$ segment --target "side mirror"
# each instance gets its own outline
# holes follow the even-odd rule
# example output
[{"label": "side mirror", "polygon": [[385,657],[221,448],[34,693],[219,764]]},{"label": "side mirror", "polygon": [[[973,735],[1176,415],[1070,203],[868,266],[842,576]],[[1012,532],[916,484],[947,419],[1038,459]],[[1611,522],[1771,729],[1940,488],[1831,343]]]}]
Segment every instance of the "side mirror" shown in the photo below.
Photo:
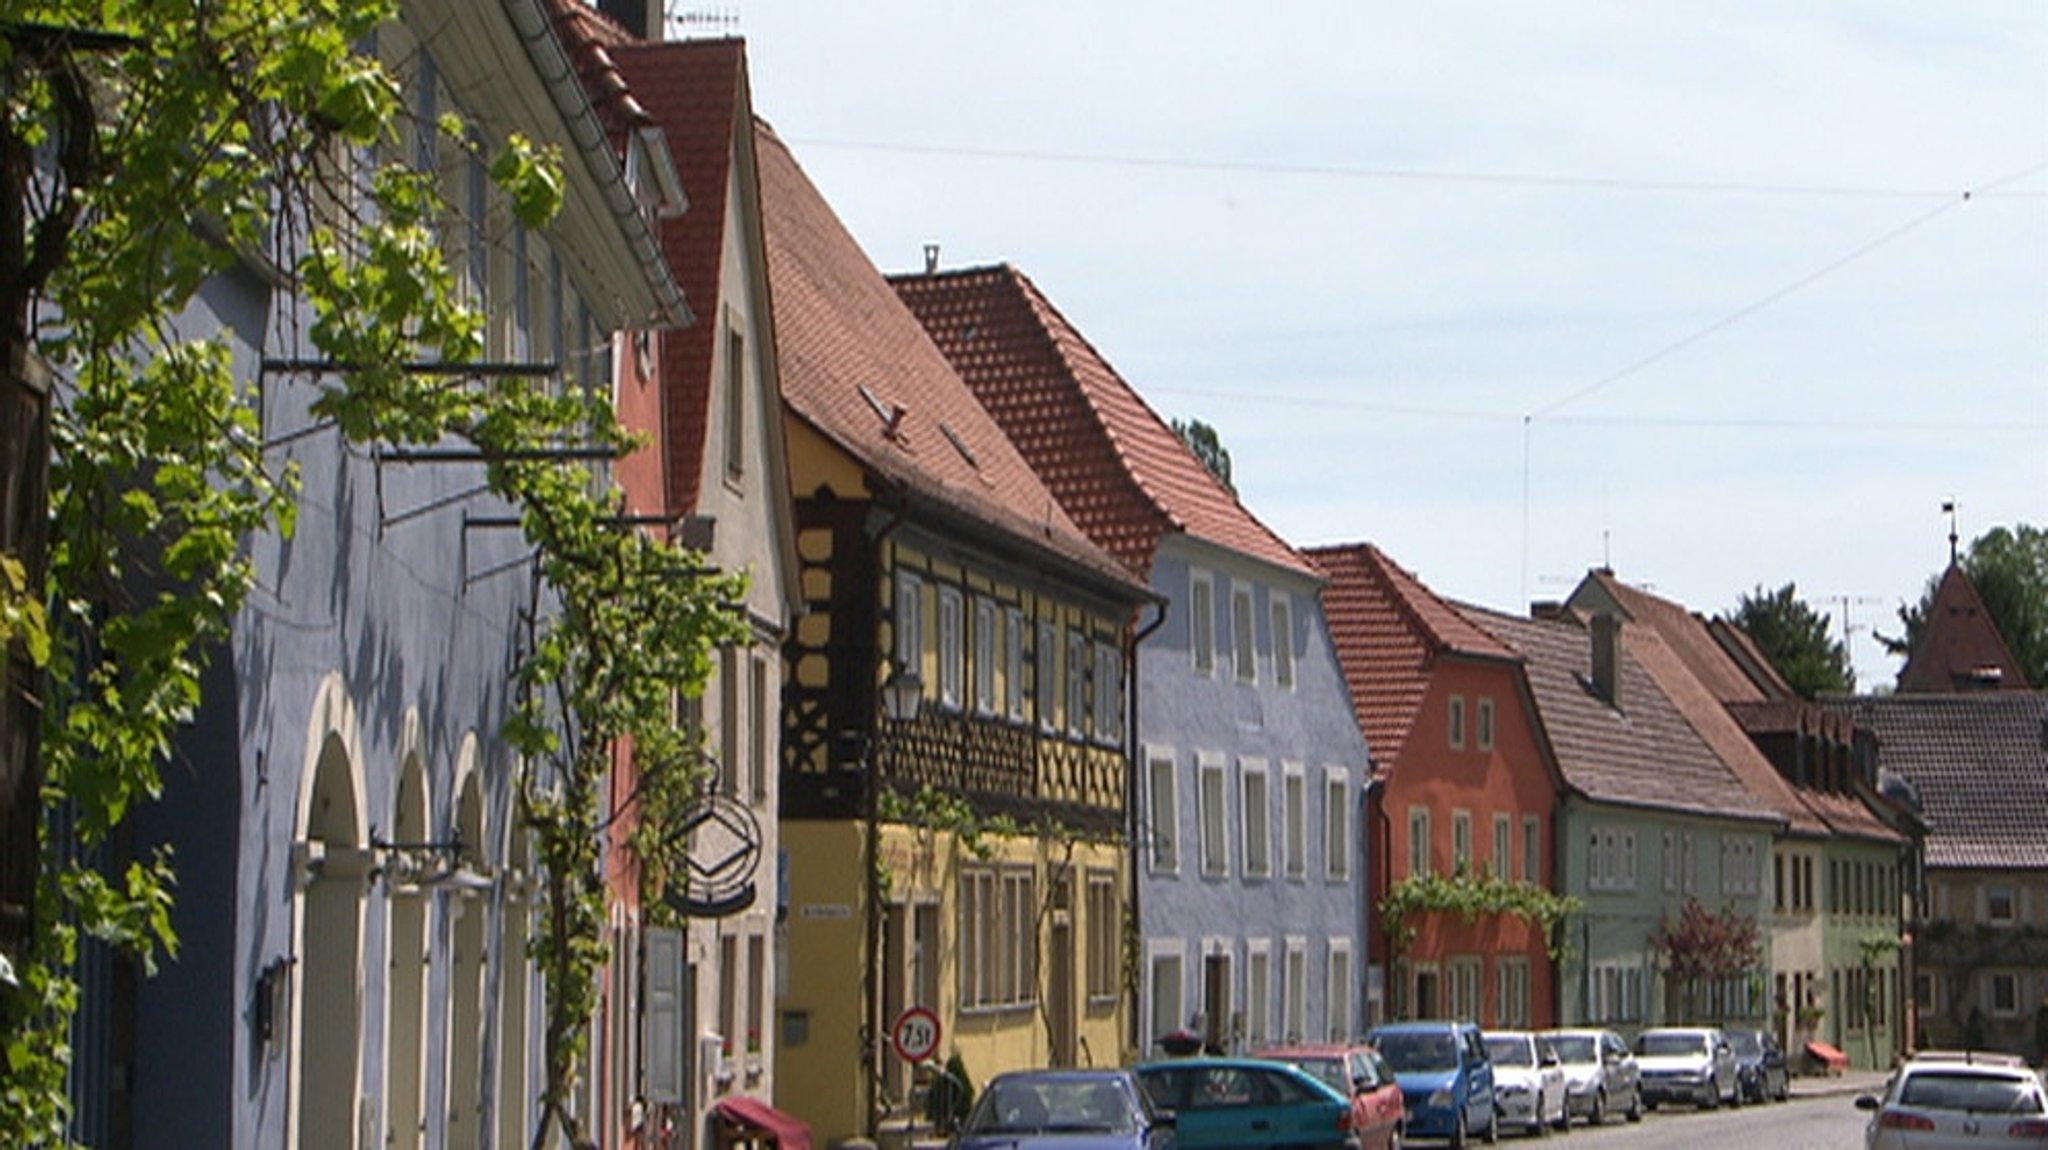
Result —
[{"label": "side mirror", "polygon": [[1881,1108],[1881,1103],[1876,1095],[1858,1095],[1854,1100],[1854,1105],[1857,1110],[1874,1111]]},{"label": "side mirror", "polygon": [[1351,1083],[1355,1093],[1364,1093],[1370,1090],[1373,1085],[1372,1080],[1366,1076],[1361,1075],[1352,1077]]}]

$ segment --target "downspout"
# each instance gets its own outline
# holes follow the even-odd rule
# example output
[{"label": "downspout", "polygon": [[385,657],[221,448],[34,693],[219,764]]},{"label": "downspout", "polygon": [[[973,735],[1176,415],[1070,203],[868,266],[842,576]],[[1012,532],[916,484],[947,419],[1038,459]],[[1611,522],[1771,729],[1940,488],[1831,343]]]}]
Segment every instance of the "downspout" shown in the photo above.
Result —
[{"label": "downspout", "polygon": [[[1131,923],[1137,928],[1140,923],[1140,848],[1139,844],[1140,778],[1143,768],[1139,732],[1138,651],[1143,642],[1164,624],[1171,601],[1164,597],[1156,597],[1151,601],[1157,613],[1154,619],[1134,633],[1125,653],[1125,674],[1126,710],[1129,717],[1125,732],[1127,772],[1126,787],[1126,840],[1129,845],[1129,872],[1127,880],[1127,905]],[[1140,1055],[1147,1049],[1142,1033],[1143,1024],[1135,995],[1126,1031],[1130,1049]],[[1132,937],[1133,929],[1123,931],[1125,938]],[[1141,927],[1137,932],[1142,937]]]},{"label": "downspout", "polygon": [[[868,1139],[876,1139],[879,1128],[879,1100],[884,1020],[879,1019],[879,973],[881,930],[878,800],[882,717],[879,700],[871,700],[869,719],[870,733],[866,741],[862,800],[864,875],[862,1021],[859,1039]],[[904,522],[907,513],[900,496],[893,507],[891,517],[872,537],[878,575],[877,593],[887,586],[892,612],[894,600],[891,566],[883,561],[883,545]],[[894,660],[892,622],[892,649],[886,658]]]}]

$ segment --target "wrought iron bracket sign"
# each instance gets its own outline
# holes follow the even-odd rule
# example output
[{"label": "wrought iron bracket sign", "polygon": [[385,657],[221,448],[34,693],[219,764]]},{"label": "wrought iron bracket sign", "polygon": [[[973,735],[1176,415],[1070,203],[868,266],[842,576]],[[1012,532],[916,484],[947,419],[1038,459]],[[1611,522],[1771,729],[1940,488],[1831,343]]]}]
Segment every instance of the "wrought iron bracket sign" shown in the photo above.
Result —
[{"label": "wrought iron bracket sign", "polygon": [[758,869],[762,845],[761,827],[753,812],[745,804],[727,795],[711,794],[698,799],[688,807],[670,839],[684,842],[685,866],[679,890],[673,882],[664,896],[664,903],[680,914],[695,918],[724,918],[751,908],[757,896],[753,879]]}]

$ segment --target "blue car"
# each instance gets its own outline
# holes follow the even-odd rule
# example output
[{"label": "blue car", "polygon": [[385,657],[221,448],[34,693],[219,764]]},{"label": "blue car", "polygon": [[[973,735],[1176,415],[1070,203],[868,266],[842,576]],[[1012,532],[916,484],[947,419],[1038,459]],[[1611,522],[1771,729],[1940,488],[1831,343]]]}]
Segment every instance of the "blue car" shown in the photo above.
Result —
[{"label": "blue car", "polygon": [[1469,1022],[1413,1021],[1386,1024],[1372,1031],[1367,1039],[1395,1070],[1407,1109],[1407,1133],[1412,1137],[1439,1137],[1448,1139],[1451,1147],[1462,1148],[1473,1133],[1492,1143],[1498,1136],[1494,1073],[1479,1027]]},{"label": "blue car", "polygon": [[1002,1074],[989,1081],[949,1146],[957,1150],[1175,1150],[1175,1117],[1156,1108],[1130,1072],[1116,1069],[1027,1070]]},{"label": "blue car", "polygon": [[1184,1150],[1342,1150],[1352,1143],[1351,1100],[1317,1079],[1289,1065],[1255,1059],[1199,1058],[1157,1062],[1136,1067],[1135,1073],[1154,1104],[1175,1114],[1177,1144]]}]

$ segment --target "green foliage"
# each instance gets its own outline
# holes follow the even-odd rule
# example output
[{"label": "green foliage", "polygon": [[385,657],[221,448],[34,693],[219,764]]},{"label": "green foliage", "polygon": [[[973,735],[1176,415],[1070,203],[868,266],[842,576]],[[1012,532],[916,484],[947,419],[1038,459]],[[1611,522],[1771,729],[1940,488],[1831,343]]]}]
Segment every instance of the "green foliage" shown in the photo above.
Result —
[{"label": "green foliage", "polygon": [[935,1073],[927,1089],[924,1107],[925,1118],[940,1135],[950,1135],[956,1131],[972,1109],[976,1092],[961,1055],[956,1052],[949,1056],[942,1070]]},{"label": "green foliage", "polygon": [[1230,453],[1224,446],[1217,430],[1199,419],[1180,420],[1176,418],[1170,422],[1171,429],[1219,483],[1228,491],[1235,494]]},{"label": "green foliage", "polygon": [[967,852],[978,861],[988,862],[995,855],[991,837],[1016,837],[1022,829],[1015,819],[1005,816],[984,816],[962,795],[925,785],[907,797],[896,791],[884,788],[877,796],[877,814],[882,821],[907,824],[925,833],[949,832]]},{"label": "green foliage", "polygon": [[1553,961],[1561,957],[1564,949],[1561,927],[1566,917],[1583,909],[1583,902],[1575,897],[1559,894],[1532,883],[1512,881],[1489,873],[1475,876],[1461,868],[1457,873],[1411,875],[1393,884],[1378,906],[1385,928],[1401,948],[1414,942],[1417,917],[1430,913],[1453,913],[1469,924],[1483,915],[1505,915],[1523,918],[1541,929]]},{"label": "green foliage", "polygon": [[[1975,587],[1990,618],[2023,671],[2031,689],[2048,689],[2048,530],[2022,523],[2013,528],[1996,527],[1974,540],[1958,560]],[[1922,634],[1941,574],[1931,575],[1918,601],[1897,611],[1903,629],[1898,636],[1877,636],[1891,654],[1908,656]]]},{"label": "green foliage", "polygon": [[1824,693],[1834,694],[1854,692],[1854,673],[1847,644],[1830,638],[1830,616],[1816,611],[1797,596],[1795,583],[1787,583],[1775,591],[1767,591],[1761,586],[1740,597],[1731,621],[1747,633],[1781,676],[1801,696],[1810,700]]}]

